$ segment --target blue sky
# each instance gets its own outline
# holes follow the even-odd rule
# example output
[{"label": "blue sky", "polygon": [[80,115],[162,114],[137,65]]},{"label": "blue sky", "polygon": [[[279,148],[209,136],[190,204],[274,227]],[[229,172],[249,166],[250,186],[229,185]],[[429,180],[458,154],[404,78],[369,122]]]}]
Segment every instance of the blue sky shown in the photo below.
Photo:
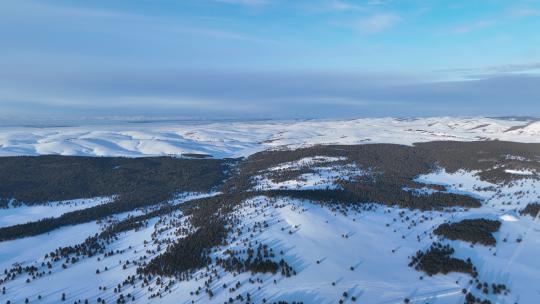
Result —
[{"label": "blue sky", "polygon": [[2,0],[0,14],[0,116],[16,119],[23,118],[118,116],[146,116],[200,118],[241,117],[263,118],[464,115],[540,115],[540,0],[534,0],[442,0],[438,1],[390,0],[126,0],[61,1],[55,0]]}]

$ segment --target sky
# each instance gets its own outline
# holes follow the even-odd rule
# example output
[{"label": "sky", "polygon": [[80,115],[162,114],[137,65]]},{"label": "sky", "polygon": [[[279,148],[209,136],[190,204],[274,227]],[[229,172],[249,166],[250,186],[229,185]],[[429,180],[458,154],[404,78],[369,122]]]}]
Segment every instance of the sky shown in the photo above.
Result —
[{"label": "sky", "polygon": [[0,118],[17,121],[27,119],[80,119],[92,117],[151,117],[197,119],[241,118],[246,119],[282,118],[343,118],[379,116],[504,116],[517,115],[540,116],[540,0],[357,0],[0,0]]}]

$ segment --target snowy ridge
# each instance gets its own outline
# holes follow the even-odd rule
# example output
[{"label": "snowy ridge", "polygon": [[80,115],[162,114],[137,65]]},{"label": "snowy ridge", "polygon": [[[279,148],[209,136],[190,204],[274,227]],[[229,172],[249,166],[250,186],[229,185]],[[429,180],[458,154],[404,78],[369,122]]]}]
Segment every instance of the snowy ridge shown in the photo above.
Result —
[{"label": "snowy ridge", "polygon": [[259,122],[236,122],[185,124],[163,123],[91,125],[87,126],[34,128],[28,127],[0,127],[0,156],[56,154],[68,155],[107,156],[121,156],[132,157],[166,155],[179,155],[187,153],[209,154],[217,158],[246,156],[259,151],[276,148],[294,148],[319,144],[395,143],[402,144],[439,140],[449,140],[466,141],[493,139],[526,142],[540,142],[540,122],[532,123],[502,119],[482,118],[433,117],[413,119],[373,118],[346,120],[271,121]]},{"label": "snowy ridge", "polygon": [[534,122],[520,128],[516,129],[512,131],[511,132],[515,134],[525,134],[536,135],[540,135],[540,122]]}]

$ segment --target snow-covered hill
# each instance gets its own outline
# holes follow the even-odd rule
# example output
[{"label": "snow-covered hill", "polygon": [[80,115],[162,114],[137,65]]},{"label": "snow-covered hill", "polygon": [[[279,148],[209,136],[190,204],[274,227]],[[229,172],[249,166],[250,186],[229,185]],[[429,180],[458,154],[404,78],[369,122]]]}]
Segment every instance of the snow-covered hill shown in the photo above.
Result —
[{"label": "snow-covered hill", "polygon": [[[461,143],[447,142],[409,146],[387,145],[314,147],[292,151],[277,151],[255,154],[247,159],[230,161],[230,175],[217,193],[175,193],[170,199],[81,222],[47,222],[47,218],[86,208],[116,203],[111,196],[46,203],[37,201],[31,206],[16,204],[0,211],[0,303],[241,303],[273,303],[476,304],[531,304],[540,302],[538,259],[540,252],[540,212],[540,158],[538,145],[492,142]],[[346,144],[388,142],[407,144],[420,141],[443,140],[471,141],[489,139],[540,142],[533,123],[483,118],[473,119],[427,118],[418,120],[372,119],[334,122],[324,121],[265,123],[229,123],[202,125],[172,125],[80,127],[56,129],[4,129],[1,151],[7,155],[20,154],[62,153],[78,155],[115,155],[138,156],[188,153],[206,153],[217,157],[249,155],[256,151],[279,147],[296,148],[318,144],[341,143]],[[481,224],[461,226],[452,232],[458,235],[436,233],[439,228],[475,220],[496,224],[496,229],[490,230]],[[429,255],[434,243],[452,247],[451,253]],[[49,164],[47,168],[53,168],[49,177],[55,181],[57,166]],[[0,184],[1,193],[17,193]],[[31,221],[21,233],[16,225]],[[420,267],[413,257],[419,257],[427,266]],[[103,168],[112,166],[103,157]],[[135,174],[126,167],[126,177]],[[190,162],[195,161],[166,158],[173,161]],[[8,173],[4,184],[12,183]],[[473,296],[485,302],[474,302]],[[149,159],[128,159],[134,162]]]},{"label": "snow-covered hill", "polygon": [[525,134],[529,136],[531,135],[536,136],[540,136],[540,122],[533,122],[531,123],[523,126],[523,127],[516,128],[510,132],[512,132],[512,134],[519,134],[517,135]]},{"label": "snow-covered hill", "polygon": [[215,157],[231,157],[246,156],[262,150],[284,147],[292,148],[309,145],[324,144],[397,143],[403,144],[439,140],[450,140],[467,141],[493,139],[527,142],[540,142],[540,123],[535,123],[505,119],[479,118],[434,117],[430,118],[407,119],[385,118],[345,120],[272,121],[256,122],[231,122],[188,124],[162,123],[89,125],[87,126],[34,128],[30,127],[0,127],[0,156],[17,155],[34,155],[49,154],[103,156],[126,156],[131,157],[165,155],[179,155],[187,153],[209,154]]},{"label": "snow-covered hill", "polygon": [[[365,205],[360,208],[332,208],[297,199],[257,197],[245,201],[232,215],[239,219],[226,245],[217,247],[211,256],[225,258],[235,251],[245,256],[244,248],[248,243],[255,248],[266,245],[276,260],[285,259],[296,273],[290,277],[269,274],[245,272],[241,273],[229,272],[215,265],[198,270],[189,280],[153,276],[143,288],[140,280],[134,285],[121,283],[128,277],[136,274],[136,263],[146,262],[166,250],[157,240],[182,237],[170,223],[186,221],[180,211],[152,219],[142,228],[122,233],[107,246],[107,253],[89,257],[80,256],[76,262],[53,262],[51,269],[42,266],[52,259],[43,256],[58,247],[77,244],[99,229],[98,225],[91,223],[62,228],[50,234],[0,243],[1,269],[9,269],[15,265],[34,266],[46,270],[42,276],[19,275],[4,283],[7,292],[0,296],[1,302],[22,303],[28,298],[31,303],[59,303],[64,293],[68,302],[89,300],[93,304],[99,298],[108,303],[116,302],[121,295],[133,303],[244,303],[248,293],[252,304],[279,301],[311,303],[338,303],[341,299],[345,303],[402,303],[407,299],[412,303],[451,304],[464,302],[463,290],[481,294],[468,274],[455,273],[428,276],[406,265],[417,250],[425,250],[437,237],[432,235],[431,230],[444,222],[475,218],[485,218],[502,221],[501,229],[495,235],[497,246],[472,245],[462,241],[446,241],[456,249],[455,257],[470,258],[478,268],[480,282],[505,284],[509,291],[506,295],[482,295],[494,303],[536,303],[540,297],[540,290],[536,284],[540,279],[540,273],[537,268],[537,257],[540,253],[539,227],[536,219],[516,213],[514,208],[538,200],[538,181],[528,179],[507,185],[496,190],[483,190],[495,185],[480,181],[473,173],[461,172],[452,174],[442,171],[417,178],[421,181],[447,185],[449,191],[472,194],[485,199],[483,207],[472,210],[462,209],[455,212],[435,211],[423,212],[376,205]],[[206,287],[213,291],[210,299],[205,292]],[[214,277],[208,286],[209,274]]]}]

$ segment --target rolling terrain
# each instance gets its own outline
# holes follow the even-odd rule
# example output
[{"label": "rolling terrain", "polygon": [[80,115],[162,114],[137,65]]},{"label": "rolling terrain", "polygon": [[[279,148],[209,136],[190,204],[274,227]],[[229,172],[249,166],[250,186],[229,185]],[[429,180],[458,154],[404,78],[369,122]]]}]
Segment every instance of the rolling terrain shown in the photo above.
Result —
[{"label": "rolling terrain", "polygon": [[112,123],[104,125],[92,125],[72,126],[0,127],[0,156],[57,154],[64,155],[91,156],[125,156],[130,157],[180,155],[191,153],[210,155],[217,158],[232,157],[243,157],[268,149],[295,148],[321,144],[395,143],[409,145],[413,143],[442,140],[470,141],[487,140],[500,140],[524,142],[540,142],[540,122],[533,119],[433,117],[404,119],[390,118],[372,118],[345,120],[264,121],[244,122],[220,122],[178,123],[173,122],[129,123]]},{"label": "rolling terrain", "polygon": [[[52,130],[2,130],[0,151],[6,155],[28,155],[0,157],[0,303],[389,303],[537,303],[540,299],[538,260],[540,252],[540,143],[536,122],[486,118],[472,119],[439,118],[410,120],[378,119],[331,122],[312,121],[289,123],[241,123],[225,126],[152,126],[144,131],[148,150],[143,149],[139,139],[110,139],[124,132],[124,127],[98,133],[112,150],[87,145],[99,127],[83,132],[81,127],[58,129],[51,150],[40,150],[46,138],[53,139]],[[30,156],[49,153],[73,155]],[[200,153],[214,156],[201,159]],[[110,156],[150,156],[132,158]]]}]

